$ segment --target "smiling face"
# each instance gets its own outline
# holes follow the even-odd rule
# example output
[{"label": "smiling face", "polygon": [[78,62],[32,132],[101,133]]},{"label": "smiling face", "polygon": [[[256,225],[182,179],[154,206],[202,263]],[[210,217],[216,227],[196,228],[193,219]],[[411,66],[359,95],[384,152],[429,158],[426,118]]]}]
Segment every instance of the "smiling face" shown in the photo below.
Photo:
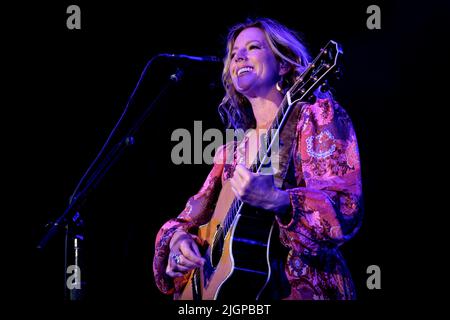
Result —
[{"label": "smiling face", "polygon": [[235,40],[230,57],[230,66],[229,70],[232,82],[236,90],[247,97],[265,96],[269,91],[274,89],[276,83],[279,79],[282,72],[280,66],[267,41],[264,32],[260,29],[255,27],[251,27],[241,31]]}]

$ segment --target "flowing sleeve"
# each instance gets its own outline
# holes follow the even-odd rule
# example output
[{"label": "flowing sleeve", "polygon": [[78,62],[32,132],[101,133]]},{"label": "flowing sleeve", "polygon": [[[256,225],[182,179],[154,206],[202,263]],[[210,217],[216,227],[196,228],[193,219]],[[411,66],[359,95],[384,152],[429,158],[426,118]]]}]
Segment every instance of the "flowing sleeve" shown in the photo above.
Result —
[{"label": "flowing sleeve", "polygon": [[[170,251],[169,244],[174,233],[179,230],[183,230],[187,232],[195,231],[197,227],[208,222],[212,215],[222,184],[221,179],[224,165],[225,153],[224,148],[222,147],[217,150],[214,160],[214,164],[211,170],[199,192],[193,196],[188,200],[184,209],[177,217],[169,220],[161,227],[156,237],[155,244],[155,251],[153,261],[153,270],[156,284],[160,291],[166,294],[172,294],[177,291],[185,285],[187,281],[187,276],[173,279],[166,274],[166,268]],[[202,245],[201,241],[197,236],[193,235],[196,242],[200,245]]]},{"label": "flowing sleeve", "polygon": [[289,193],[292,209],[291,217],[287,221],[276,219],[290,241],[308,242],[321,245],[338,246],[353,236],[359,229],[362,217],[362,191],[358,145],[354,129],[351,120],[343,108],[335,102],[329,99],[318,99],[315,104],[305,106],[300,114],[297,127],[294,151],[294,164],[297,187],[285,190]]}]

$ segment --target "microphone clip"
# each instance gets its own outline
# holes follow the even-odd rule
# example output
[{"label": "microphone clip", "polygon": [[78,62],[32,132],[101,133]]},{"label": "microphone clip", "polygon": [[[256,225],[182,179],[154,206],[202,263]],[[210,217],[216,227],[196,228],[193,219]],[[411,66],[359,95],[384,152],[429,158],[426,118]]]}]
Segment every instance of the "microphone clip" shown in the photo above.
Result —
[{"label": "microphone clip", "polygon": [[182,69],[178,68],[177,69],[171,76],[170,74],[170,80],[175,81],[173,82],[177,82],[181,81],[182,78],[184,74],[184,71]]}]

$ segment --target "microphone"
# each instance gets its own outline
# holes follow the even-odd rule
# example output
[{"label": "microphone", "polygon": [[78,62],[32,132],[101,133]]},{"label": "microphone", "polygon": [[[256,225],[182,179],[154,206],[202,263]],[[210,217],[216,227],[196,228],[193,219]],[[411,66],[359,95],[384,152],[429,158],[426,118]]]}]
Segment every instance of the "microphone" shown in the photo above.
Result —
[{"label": "microphone", "polygon": [[159,54],[159,56],[178,59],[185,59],[197,61],[210,62],[222,62],[222,61],[219,57],[213,56],[194,56],[182,54],[177,54],[161,53],[163,54]]}]

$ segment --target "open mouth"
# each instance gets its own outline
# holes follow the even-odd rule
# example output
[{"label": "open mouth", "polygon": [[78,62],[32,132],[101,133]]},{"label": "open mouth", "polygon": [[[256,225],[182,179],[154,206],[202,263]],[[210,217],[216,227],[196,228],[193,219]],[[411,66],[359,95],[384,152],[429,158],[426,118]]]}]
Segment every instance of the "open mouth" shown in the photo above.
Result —
[{"label": "open mouth", "polygon": [[240,76],[247,73],[252,71],[253,69],[253,67],[246,66],[248,67],[243,67],[238,70],[237,75],[238,76]]}]

